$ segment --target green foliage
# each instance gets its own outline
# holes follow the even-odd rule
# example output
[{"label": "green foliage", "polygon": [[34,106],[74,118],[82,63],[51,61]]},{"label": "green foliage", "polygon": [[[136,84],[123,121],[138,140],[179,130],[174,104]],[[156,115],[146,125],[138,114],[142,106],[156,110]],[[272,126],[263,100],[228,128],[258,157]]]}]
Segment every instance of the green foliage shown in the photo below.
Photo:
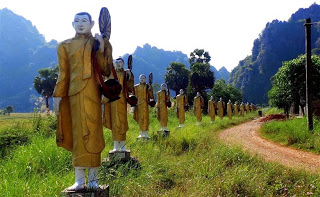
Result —
[{"label": "green foliage", "polygon": [[209,63],[211,59],[211,55],[210,57],[209,52],[205,51],[203,50],[205,49],[195,49],[194,51],[190,53],[190,56],[189,61],[190,65],[191,65],[195,63]]},{"label": "green foliage", "polygon": [[[287,114],[292,103],[299,105],[303,108],[305,104],[306,80],[305,73],[306,73],[305,69],[306,59],[305,55],[302,55],[297,58],[289,61],[284,62],[282,67],[278,71],[272,78],[272,89],[268,92],[269,100],[270,104],[279,108],[283,108]],[[311,76],[310,75],[312,94],[314,100],[320,98],[320,87],[318,84],[320,76],[320,58],[314,54],[312,57]]]},{"label": "green foliage", "polygon": [[[231,120],[224,118],[223,120],[217,119],[214,124],[209,124],[210,120],[208,116],[203,116],[203,123],[200,127],[195,125],[196,118],[190,113],[186,113],[186,128],[177,129],[178,121],[175,117],[175,110],[169,110],[169,122],[168,127],[171,132],[169,138],[161,138],[156,131],[160,126],[155,114],[155,109],[150,109],[150,135],[153,139],[148,143],[141,143],[136,141],[139,131],[138,125],[132,119],[132,114],[129,114],[129,130],[127,134],[127,148],[131,150],[131,155],[138,159],[138,163],[130,163],[110,165],[103,163],[99,171],[100,184],[110,184],[110,196],[117,196],[207,196],[294,196],[304,196],[307,192],[319,195],[319,174],[311,175],[301,171],[289,170],[276,164],[267,163],[256,157],[249,155],[239,148],[226,145],[218,139],[218,135],[221,130],[254,118],[256,114],[252,113],[244,117],[235,117]],[[16,145],[9,154],[0,159],[0,178],[2,182],[0,189],[5,196],[58,196],[63,189],[74,183],[74,170],[71,164],[71,154],[63,149],[56,146],[55,137],[38,134],[32,128],[30,132],[34,132],[28,139],[28,143]],[[39,121],[39,133],[51,133],[47,129],[51,122],[47,117],[40,118],[36,115],[35,122]],[[105,130],[106,147],[102,154],[102,159],[108,155],[108,150],[112,149],[113,144],[110,130]]]},{"label": "green foliage", "polygon": [[11,114],[14,110],[13,106],[10,105],[6,107],[5,112],[9,114],[10,116],[10,112]]},{"label": "green foliage", "polygon": [[214,96],[212,97],[216,100],[219,100],[221,97],[226,104],[229,100],[230,99],[233,103],[236,101],[242,101],[242,95],[240,91],[231,84],[226,84],[226,83],[223,79],[219,79],[214,85],[209,96]]},{"label": "green foliage", "polygon": [[180,90],[181,89],[185,90],[187,88],[189,81],[189,75],[190,71],[188,70],[184,64],[177,62],[171,62],[168,68],[167,67],[167,72],[165,75],[165,83],[167,83],[168,87],[176,92],[176,95],[178,95]]},{"label": "green foliage", "polygon": [[283,121],[274,121],[266,123],[262,126],[261,131],[264,137],[285,145],[313,152],[320,153],[320,122],[318,119],[314,119],[314,129],[312,133],[308,130],[306,118],[296,118]]},{"label": "green foliage", "polygon": [[210,65],[207,63],[198,63],[198,62],[191,65],[190,82],[190,84],[192,88],[194,95],[196,92],[205,93],[203,92],[207,89],[211,89],[213,87],[214,83],[214,74],[210,69]]},{"label": "green foliage", "polygon": [[39,74],[39,76],[35,77],[33,82],[35,90],[40,94],[44,96],[46,100],[46,107],[49,108],[49,101],[48,103],[49,98],[53,96],[54,87],[55,87],[58,76],[58,66],[55,66],[53,69],[47,68],[40,69],[38,72]]}]

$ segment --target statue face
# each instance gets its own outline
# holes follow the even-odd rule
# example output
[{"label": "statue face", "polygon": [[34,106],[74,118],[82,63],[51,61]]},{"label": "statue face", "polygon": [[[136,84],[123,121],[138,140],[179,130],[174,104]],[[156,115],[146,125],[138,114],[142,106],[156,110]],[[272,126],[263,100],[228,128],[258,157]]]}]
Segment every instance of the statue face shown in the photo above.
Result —
[{"label": "statue face", "polygon": [[140,83],[146,83],[146,76],[144,75],[140,75],[139,78]]},{"label": "statue face", "polygon": [[76,33],[80,34],[84,34],[91,33],[91,30],[94,24],[93,20],[91,23],[89,17],[86,15],[75,15],[74,20],[72,24],[76,32]]},{"label": "statue face", "polygon": [[220,96],[220,100],[222,103],[222,98]]},{"label": "statue face", "polygon": [[184,93],[183,89],[180,89],[180,94],[184,94]]},{"label": "statue face", "polygon": [[201,95],[198,91],[197,94],[198,97],[201,96]]},{"label": "statue face", "polygon": [[161,84],[161,90],[166,90],[166,84]]},{"label": "statue face", "polygon": [[212,97],[211,95],[210,100],[213,100],[213,96]]},{"label": "statue face", "polygon": [[124,64],[123,60],[119,59],[120,60],[115,60],[114,67],[115,65],[115,69],[122,69],[124,65]]}]

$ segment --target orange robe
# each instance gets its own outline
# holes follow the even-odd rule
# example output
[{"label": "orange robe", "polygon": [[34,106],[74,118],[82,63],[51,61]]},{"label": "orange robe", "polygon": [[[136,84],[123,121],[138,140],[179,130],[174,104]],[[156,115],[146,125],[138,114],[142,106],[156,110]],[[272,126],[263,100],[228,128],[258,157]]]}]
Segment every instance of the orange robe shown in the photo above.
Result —
[{"label": "orange robe", "polygon": [[[59,75],[55,88],[53,97],[62,97],[59,108],[57,138],[57,145],[63,147],[72,152],[72,162],[73,166],[90,167],[100,167],[101,153],[105,146],[102,129],[102,122],[101,99],[100,87],[97,74],[93,68],[91,59],[91,55],[94,39],[91,34],[87,35],[76,35],[74,38],[61,42],[58,47]],[[112,48],[110,42],[105,39],[105,53],[97,52],[97,58],[100,69],[105,76],[110,75],[111,66],[113,66],[112,61]]]},{"label": "orange robe", "polygon": [[183,94],[179,94],[179,96],[178,94],[176,98],[177,106],[177,117],[179,120],[179,124],[184,124],[185,120],[185,106],[187,103],[187,97]]}]

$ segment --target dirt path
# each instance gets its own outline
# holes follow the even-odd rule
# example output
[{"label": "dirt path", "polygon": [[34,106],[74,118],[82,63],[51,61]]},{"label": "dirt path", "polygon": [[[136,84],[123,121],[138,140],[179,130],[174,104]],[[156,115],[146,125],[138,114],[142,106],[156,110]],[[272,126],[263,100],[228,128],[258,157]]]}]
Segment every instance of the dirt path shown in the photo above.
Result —
[{"label": "dirt path", "polygon": [[286,166],[294,168],[303,169],[310,172],[315,172],[320,173],[320,155],[315,154],[283,146],[270,141],[264,138],[262,138],[258,131],[262,124],[258,119],[225,130],[220,133],[219,136],[220,139],[229,144],[237,144],[242,146],[246,150],[252,153],[260,156],[267,161],[276,162]]}]

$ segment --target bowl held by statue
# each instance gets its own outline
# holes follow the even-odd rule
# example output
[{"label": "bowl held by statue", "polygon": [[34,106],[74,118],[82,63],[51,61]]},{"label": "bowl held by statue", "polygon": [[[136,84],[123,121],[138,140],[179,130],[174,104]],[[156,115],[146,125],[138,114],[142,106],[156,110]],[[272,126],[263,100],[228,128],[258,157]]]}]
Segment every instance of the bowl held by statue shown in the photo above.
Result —
[{"label": "bowl held by statue", "polygon": [[109,99],[109,103],[117,100],[120,99],[119,95],[120,95],[122,88],[122,87],[118,80],[113,79],[109,79],[109,80],[104,81],[105,86],[102,86],[102,93],[105,97]]},{"label": "bowl held by statue", "polygon": [[150,99],[149,103],[148,103],[150,107],[154,107],[156,104],[155,100],[154,99]]},{"label": "bowl held by statue", "polygon": [[127,101],[132,107],[137,105],[138,100],[136,96],[134,95],[129,95],[129,98],[128,96]]}]

